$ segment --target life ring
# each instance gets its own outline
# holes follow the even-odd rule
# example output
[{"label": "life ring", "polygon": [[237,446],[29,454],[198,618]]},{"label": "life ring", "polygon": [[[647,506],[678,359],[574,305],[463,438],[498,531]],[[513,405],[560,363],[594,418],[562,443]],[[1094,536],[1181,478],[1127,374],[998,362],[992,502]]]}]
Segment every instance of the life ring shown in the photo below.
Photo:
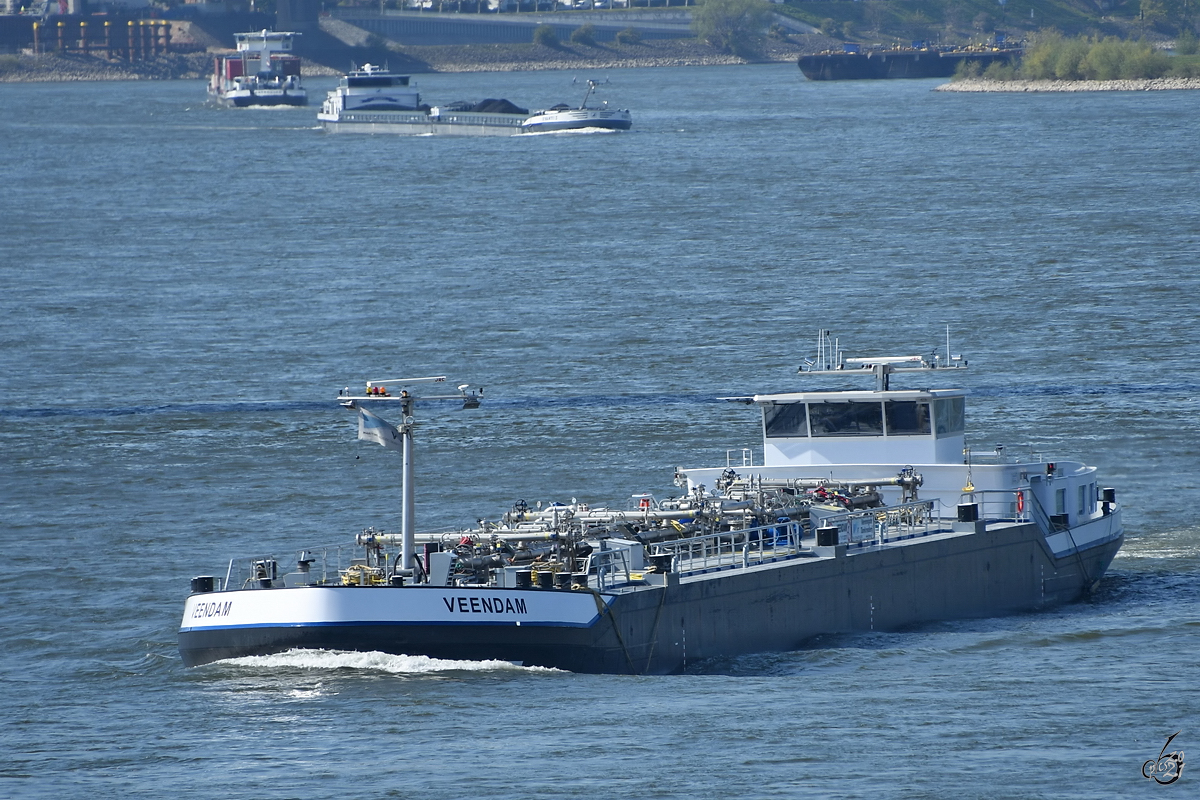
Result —
[{"label": "life ring", "polygon": [[1019,513],[1023,513],[1025,505],[1024,499],[1023,492],[1018,490],[1016,493],[1016,508]]}]

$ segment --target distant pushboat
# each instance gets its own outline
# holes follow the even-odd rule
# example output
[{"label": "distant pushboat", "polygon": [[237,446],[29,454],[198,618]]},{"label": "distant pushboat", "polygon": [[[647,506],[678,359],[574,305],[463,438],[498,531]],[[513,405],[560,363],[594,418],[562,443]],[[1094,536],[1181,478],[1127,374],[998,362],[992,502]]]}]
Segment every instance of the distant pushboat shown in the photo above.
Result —
[{"label": "distant pushboat", "polygon": [[214,59],[214,71],[210,79],[208,92],[211,97],[222,104],[237,107],[266,106],[303,106],[307,104],[307,93],[301,83],[301,58],[291,54],[293,40],[299,33],[262,30],[257,32],[236,33],[237,53],[218,56]]}]

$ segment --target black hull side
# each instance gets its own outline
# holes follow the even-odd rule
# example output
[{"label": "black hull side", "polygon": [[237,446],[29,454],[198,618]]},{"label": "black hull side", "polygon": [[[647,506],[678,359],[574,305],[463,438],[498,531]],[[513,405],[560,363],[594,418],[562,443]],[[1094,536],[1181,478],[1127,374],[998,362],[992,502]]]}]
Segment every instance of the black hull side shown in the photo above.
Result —
[{"label": "black hull side", "polygon": [[557,132],[568,130],[589,129],[625,130],[631,129],[632,124],[631,120],[615,119],[603,119],[602,120],[572,121],[553,123],[537,123],[522,127],[522,132],[528,133]]},{"label": "black hull side", "polygon": [[222,106],[239,108],[254,107],[283,106],[303,107],[308,105],[307,94],[295,95],[274,95],[263,97],[252,95],[244,95],[228,93],[214,92],[210,88],[209,97]]},{"label": "black hull side", "polygon": [[995,62],[1009,63],[1016,54],[1008,51],[968,53],[925,51],[914,52],[874,51],[865,53],[837,53],[799,56],[798,66],[807,79],[816,81],[839,80],[902,79],[945,78],[953,76],[959,64],[965,61],[977,62],[984,68]]},{"label": "black hull side", "polygon": [[[644,642],[629,648],[631,661],[653,673],[674,672],[695,660],[758,652],[795,650],[821,634],[897,630],[932,621],[992,617],[1031,611],[1080,600],[1094,587],[1123,543],[1123,538],[1056,560],[1033,525],[1026,525],[969,537],[953,538],[774,569],[713,581],[685,581],[668,598],[660,615],[652,606],[637,611],[617,605],[624,620],[639,619],[643,638],[622,627],[625,642]],[[646,636],[653,616],[660,617],[656,635]]]},{"label": "black hull side", "polygon": [[1020,525],[968,536],[955,536],[836,558],[804,559],[680,580],[672,574],[665,587],[649,587],[617,596],[610,610],[590,627],[455,625],[367,625],[235,628],[210,631],[181,631],[179,641],[183,663],[192,666],[230,657],[276,653],[295,648],[377,651],[458,660],[501,660],[587,673],[659,674],[679,671],[695,660],[757,652],[794,650],[818,634],[894,630],[936,620],[989,617],[1032,610],[1081,599],[1103,575],[1124,540],[1120,538],[1056,560],[1033,525]]},{"label": "black hull side", "polygon": [[621,650],[614,637],[606,643],[606,632],[611,637],[611,624],[603,620],[592,629],[540,626],[455,625],[451,626],[415,625],[360,625],[296,627],[265,627],[181,632],[179,636],[180,653],[185,666],[195,666],[219,660],[250,655],[269,655],[297,648],[355,651],[375,651],[399,655],[424,655],[438,659],[479,661],[488,660],[508,661],[529,666],[547,666],[582,673],[621,674],[637,671],[622,661]]},{"label": "black hull side", "polygon": [[308,104],[307,98],[268,98],[254,97],[252,98],[239,98],[223,101],[227,104],[238,108],[251,107],[288,106],[302,107]]}]

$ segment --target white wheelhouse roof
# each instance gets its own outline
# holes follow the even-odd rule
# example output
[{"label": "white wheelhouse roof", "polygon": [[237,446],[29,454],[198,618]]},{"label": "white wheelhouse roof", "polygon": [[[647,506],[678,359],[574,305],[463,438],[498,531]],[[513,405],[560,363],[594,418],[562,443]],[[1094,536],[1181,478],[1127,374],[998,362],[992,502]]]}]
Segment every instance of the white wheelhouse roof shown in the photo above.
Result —
[{"label": "white wheelhouse roof", "polygon": [[805,402],[877,402],[889,400],[906,401],[960,397],[967,397],[968,391],[964,389],[919,389],[917,390],[893,390],[885,391],[871,390],[849,391],[818,391],[756,395],[747,399],[758,404],[775,403],[783,404]]}]

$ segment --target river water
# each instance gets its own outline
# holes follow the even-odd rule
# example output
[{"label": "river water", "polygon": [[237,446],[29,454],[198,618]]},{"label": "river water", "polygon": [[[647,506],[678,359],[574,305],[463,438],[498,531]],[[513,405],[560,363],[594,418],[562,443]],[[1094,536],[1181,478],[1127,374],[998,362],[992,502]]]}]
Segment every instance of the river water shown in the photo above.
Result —
[{"label": "river water", "polygon": [[[581,97],[584,78],[610,79],[598,96],[634,111],[629,134],[470,139],[328,136],[315,128],[315,110],[228,110],[205,106],[203,82],[0,85],[0,265],[0,532],[4,546],[0,797],[365,797],[1117,797],[1182,790],[1199,779],[1189,766],[1175,788],[1155,787],[1141,773],[1167,742],[1189,753],[1200,739],[1200,519],[1198,198],[1195,146],[1200,94],[1183,92],[1051,95],[937,94],[930,81],[808,84],[793,66],[420,76],[423,97],[435,102],[502,96],[536,108]],[[1005,446],[1094,464],[1124,502],[1128,541],[1093,598],[1042,613],[820,639],[801,650],[691,665],[683,676],[614,677],[372,654],[292,654],[183,669],[174,639],[191,575],[222,573],[227,558],[346,540],[368,525],[398,529],[399,462],[394,453],[354,441],[354,418],[333,402],[338,389],[367,379],[437,374],[487,387],[483,408],[421,407],[417,443],[418,528],[446,528],[501,514],[515,499],[619,503],[634,491],[670,492],[671,467],[723,464],[727,449],[761,446],[754,411],[718,397],[800,387],[793,373],[825,327],[856,353],[929,353],[946,339],[971,361],[968,440],[978,452]],[[309,80],[314,100],[333,82]]]}]

